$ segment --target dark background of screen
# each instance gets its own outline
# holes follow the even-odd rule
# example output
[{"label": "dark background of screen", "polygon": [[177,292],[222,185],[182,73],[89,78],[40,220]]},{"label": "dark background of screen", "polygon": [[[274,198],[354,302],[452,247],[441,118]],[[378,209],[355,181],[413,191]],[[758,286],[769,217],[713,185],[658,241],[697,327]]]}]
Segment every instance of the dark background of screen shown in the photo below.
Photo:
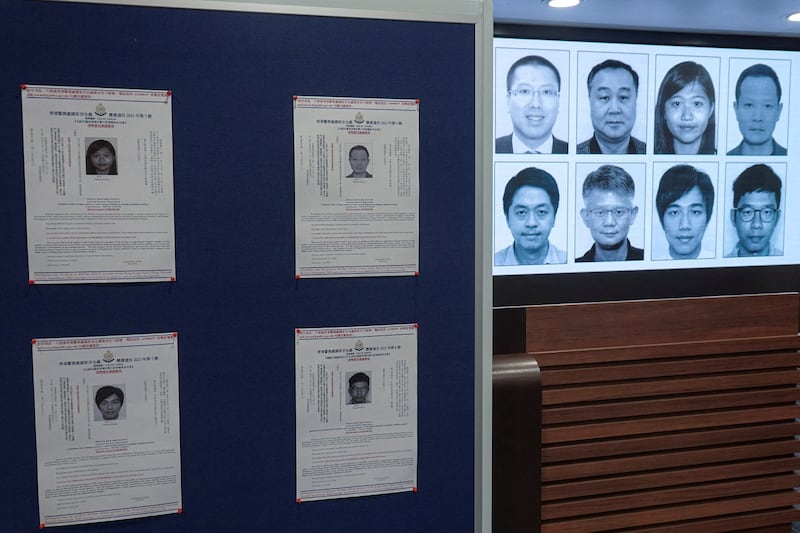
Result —
[{"label": "dark background of screen", "polygon": [[[511,275],[493,277],[493,304],[495,308],[502,307],[544,304],[625,300],[796,291],[800,290],[800,265],[770,266],[687,269],[577,273]],[[757,36],[694,34],[538,26],[495,24],[494,37],[528,39],[639,44],[798,51],[800,43],[793,39]]]}]

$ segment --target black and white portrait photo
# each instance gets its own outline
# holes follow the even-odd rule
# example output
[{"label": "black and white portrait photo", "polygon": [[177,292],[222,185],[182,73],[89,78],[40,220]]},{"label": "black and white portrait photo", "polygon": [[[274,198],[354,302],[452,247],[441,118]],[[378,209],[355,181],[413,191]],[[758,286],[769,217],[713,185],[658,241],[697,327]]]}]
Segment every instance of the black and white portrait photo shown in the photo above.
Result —
[{"label": "black and white portrait photo", "polygon": [[[507,246],[494,253],[494,265],[501,266],[559,264],[567,263],[566,252],[563,244],[557,245],[551,241],[550,236],[556,222],[561,202],[561,193],[557,179],[544,168],[529,166],[519,170],[506,183],[502,193],[502,212],[513,241]],[[560,169],[562,188],[566,193],[566,165],[557,165]],[[561,216],[560,221],[565,221],[567,217]]]},{"label": "black and white portrait photo", "polygon": [[568,154],[568,100],[569,52],[509,49],[497,48],[496,53],[495,88],[497,95],[495,152],[499,154]]},{"label": "black and white portrait photo", "polygon": [[124,385],[104,385],[95,387],[94,396],[95,411],[94,416],[94,421],[111,421],[122,420],[126,418]]},{"label": "black and white portrait photo", "polygon": [[91,175],[117,175],[117,155],[115,147],[116,139],[96,139],[86,138],[87,145],[85,156],[85,162],[86,174]]},{"label": "black and white portrait photo", "polygon": [[347,399],[346,403],[349,405],[360,404],[367,404],[371,403],[370,381],[370,371],[361,371],[353,373],[346,374],[347,384]]},{"label": "black and white portrait photo", "polygon": [[644,259],[644,212],[644,208],[646,168],[644,163],[605,164],[598,167],[588,164],[577,164],[576,209],[579,214],[580,226],[576,226],[576,242],[575,253],[575,262],[629,261],[639,261]]},{"label": "black and white portrait photo", "polygon": [[729,90],[730,99],[728,120],[727,143],[729,156],[785,156],[788,152],[788,113],[784,113],[785,101],[788,97],[790,86],[790,62],[785,60],[746,60],[738,58],[731,58],[729,64],[730,79],[732,84]]},{"label": "black and white portrait photo", "polygon": [[716,98],[719,75],[719,57],[693,57],[689,58],[660,55],[656,57],[656,76],[660,80],[654,112],[654,154],[700,155],[712,155],[717,153],[716,142],[717,134],[716,123],[717,107]]},{"label": "black and white portrait photo", "polygon": [[770,165],[761,163],[755,164],[727,163],[726,168],[726,197],[725,206],[729,214],[726,218],[725,237],[725,257],[783,256],[783,251],[785,196],[785,185],[786,165],[782,163]]},{"label": "black and white portrait photo", "polygon": [[716,257],[716,212],[715,207],[718,166],[717,162],[705,162],[701,164],[689,165],[690,164],[654,163],[655,195],[655,208],[652,214],[652,222],[651,259],[656,260],[707,259]]},{"label": "black and white portrait photo", "polygon": [[644,54],[617,54],[611,57],[606,53],[578,51],[578,79],[577,103],[578,119],[577,123],[578,137],[577,154],[646,154],[648,56]]}]

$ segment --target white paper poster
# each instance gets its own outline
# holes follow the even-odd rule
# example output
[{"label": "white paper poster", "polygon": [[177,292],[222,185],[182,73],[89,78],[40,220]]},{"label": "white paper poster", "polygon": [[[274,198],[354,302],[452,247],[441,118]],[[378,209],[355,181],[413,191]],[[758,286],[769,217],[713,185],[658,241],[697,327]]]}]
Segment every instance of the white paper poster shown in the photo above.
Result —
[{"label": "white paper poster", "polygon": [[175,258],[171,92],[162,90],[119,89],[25,85],[21,89],[25,170],[29,280],[35,283],[72,283],[169,281],[175,279]]},{"label": "white paper poster", "polygon": [[397,325],[304,329],[296,329],[296,497],[298,502],[325,499],[392,493],[417,490],[417,326],[413,324]]},{"label": "white paper poster", "polygon": [[294,102],[296,269],[297,277],[328,277],[410,275],[418,274],[419,150],[419,101],[409,99],[347,98],[297,96]]},{"label": "white paper poster", "polygon": [[181,486],[177,335],[173,333],[39,339],[33,341],[33,363],[40,525],[44,527],[134,518],[180,512],[182,507]]}]

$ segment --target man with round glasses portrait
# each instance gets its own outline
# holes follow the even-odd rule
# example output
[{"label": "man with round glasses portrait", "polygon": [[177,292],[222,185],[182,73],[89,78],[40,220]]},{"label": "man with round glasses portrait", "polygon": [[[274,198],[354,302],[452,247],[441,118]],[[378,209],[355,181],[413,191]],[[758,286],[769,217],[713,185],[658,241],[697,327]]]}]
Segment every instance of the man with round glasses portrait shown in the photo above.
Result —
[{"label": "man with round glasses portrait", "polygon": [[643,260],[644,250],[633,246],[628,238],[628,233],[638,214],[638,207],[634,205],[635,187],[634,181],[628,172],[622,168],[614,165],[603,165],[588,174],[583,184],[582,192],[584,207],[580,211],[581,218],[591,234],[594,244],[583,256],[576,258],[576,262]]},{"label": "man with round glasses portrait", "polygon": [[781,180],[771,167],[765,164],[756,164],[745,169],[733,182],[733,207],[730,213],[731,220],[737,232],[738,240],[733,250],[725,256],[728,257],[783,256],[783,251],[771,241],[781,213],[780,206],[782,184]]},{"label": "man with round glasses portrait", "polygon": [[506,80],[506,107],[512,123],[513,133],[496,139],[495,148],[496,153],[564,154],[568,154],[568,143],[553,136],[553,128],[559,112],[561,84],[561,77],[557,68],[546,58],[536,55],[529,55],[519,59],[510,67]]}]

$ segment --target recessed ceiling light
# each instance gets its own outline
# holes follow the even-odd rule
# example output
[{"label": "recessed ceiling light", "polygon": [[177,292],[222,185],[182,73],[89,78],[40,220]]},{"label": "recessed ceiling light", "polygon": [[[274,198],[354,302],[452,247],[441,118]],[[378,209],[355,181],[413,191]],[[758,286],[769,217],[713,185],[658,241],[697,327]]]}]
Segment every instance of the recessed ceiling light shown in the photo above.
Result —
[{"label": "recessed ceiling light", "polygon": [[550,7],[559,8],[573,7],[579,5],[582,0],[543,0],[543,2],[548,4]]},{"label": "recessed ceiling light", "polygon": [[787,19],[792,22],[800,22],[800,12],[796,12],[787,16]]}]

